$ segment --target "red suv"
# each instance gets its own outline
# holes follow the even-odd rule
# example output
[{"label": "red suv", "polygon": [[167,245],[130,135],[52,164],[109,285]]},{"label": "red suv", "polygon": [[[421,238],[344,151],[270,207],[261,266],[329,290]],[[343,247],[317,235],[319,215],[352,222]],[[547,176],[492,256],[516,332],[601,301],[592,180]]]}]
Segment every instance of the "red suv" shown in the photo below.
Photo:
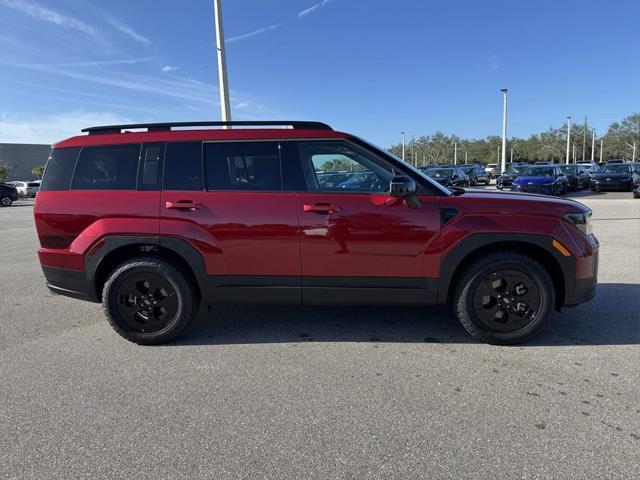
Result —
[{"label": "red suv", "polygon": [[[591,211],[578,202],[533,195],[445,188],[389,153],[358,138],[317,122],[199,122],[93,127],[54,146],[35,205],[35,220],[41,246],[39,256],[48,286],[53,292],[103,304],[108,321],[123,338],[142,344],[162,343],[177,337],[195,316],[201,303],[211,307],[221,303],[286,304],[360,304],[431,305],[452,302],[461,324],[478,340],[502,344],[522,342],[537,334],[555,310],[591,299],[596,289],[598,243],[591,231]],[[204,129],[215,125],[234,129]]]}]

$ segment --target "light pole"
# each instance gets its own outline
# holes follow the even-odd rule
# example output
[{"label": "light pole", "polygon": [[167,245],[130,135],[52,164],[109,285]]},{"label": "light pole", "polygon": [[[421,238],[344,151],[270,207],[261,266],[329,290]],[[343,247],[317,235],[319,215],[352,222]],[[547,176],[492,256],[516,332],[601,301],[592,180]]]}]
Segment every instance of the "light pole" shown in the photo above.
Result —
[{"label": "light pole", "polygon": [[585,162],[586,148],[586,142],[587,122],[587,116],[585,116],[584,128],[583,133],[583,137],[582,156],[582,162]]},{"label": "light pole", "polygon": [[[218,65],[219,85],[220,92],[221,114],[222,121],[231,121],[231,116],[229,99],[229,95],[227,71],[225,47],[221,5],[221,0],[214,0],[215,33],[216,37],[216,45]],[[225,126],[224,128],[229,128]]]},{"label": "light pole", "polygon": [[503,104],[502,139],[502,145],[501,168],[501,173],[504,173],[506,170],[506,143],[507,121],[507,89],[500,89],[503,94]]},{"label": "light pole", "polygon": [[417,167],[417,163],[415,155],[415,140],[413,135],[412,134],[411,145],[411,160],[413,165]]},{"label": "light pole", "polygon": [[468,164],[468,153],[465,149],[465,165]]},{"label": "light pole", "polygon": [[457,165],[457,142],[454,142],[454,165]]},{"label": "light pole", "polygon": [[600,147],[599,160],[601,164],[603,160],[603,140],[601,137],[600,143]]},{"label": "light pole", "polygon": [[576,161],[576,148],[574,143],[573,145],[573,162],[575,165]]},{"label": "light pole", "polygon": [[632,148],[632,161],[635,162],[636,156],[636,142],[634,139],[633,144],[634,145],[627,143],[629,142],[625,142],[628,147],[631,148]]},{"label": "light pole", "polygon": [[571,126],[571,118],[569,115],[567,118],[567,135],[566,156],[566,164],[569,164],[570,156],[570,146]]},{"label": "light pole", "polygon": [[595,130],[593,130],[592,133],[592,140],[591,159],[592,164],[594,161],[595,143]]},{"label": "light pole", "polygon": [[402,151],[402,160],[405,161],[405,133],[404,131],[402,132],[401,133]]}]

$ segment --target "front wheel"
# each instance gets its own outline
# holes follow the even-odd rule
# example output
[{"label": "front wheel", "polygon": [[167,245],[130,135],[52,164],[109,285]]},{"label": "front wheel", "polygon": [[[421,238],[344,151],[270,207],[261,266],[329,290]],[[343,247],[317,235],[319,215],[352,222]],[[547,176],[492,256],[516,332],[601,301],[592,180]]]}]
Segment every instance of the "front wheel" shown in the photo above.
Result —
[{"label": "front wheel", "polygon": [[0,201],[0,204],[5,207],[11,206],[13,202],[12,198],[7,196],[3,196]]},{"label": "front wheel", "polygon": [[486,255],[473,263],[464,271],[457,284],[454,299],[455,312],[462,325],[472,336],[481,341],[493,344],[516,344],[524,342],[534,337],[550,319],[555,303],[555,292],[551,278],[541,264],[531,257],[515,252],[506,252]]},{"label": "front wheel", "polygon": [[190,276],[179,267],[159,257],[141,256],[128,260],[115,269],[105,284],[103,291],[103,305],[108,321],[117,333],[131,342],[148,345],[164,343],[177,338],[196,315],[198,308],[198,299],[196,291],[190,280]]}]

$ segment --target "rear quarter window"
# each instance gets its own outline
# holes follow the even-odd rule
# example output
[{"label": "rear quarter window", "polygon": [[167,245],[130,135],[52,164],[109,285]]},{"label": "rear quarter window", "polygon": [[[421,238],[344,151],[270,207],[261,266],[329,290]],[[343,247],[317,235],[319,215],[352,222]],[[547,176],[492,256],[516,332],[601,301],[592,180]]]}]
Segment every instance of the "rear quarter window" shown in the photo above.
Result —
[{"label": "rear quarter window", "polygon": [[125,145],[115,145],[84,147],[81,151],[73,177],[71,189],[78,190],[136,190],[136,184],[141,144],[127,144]]},{"label": "rear quarter window", "polygon": [[77,158],[80,151],[80,147],[73,147],[71,148],[64,148],[54,149],[51,154],[47,163],[41,186],[41,190],[48,190],[52,191],[59,190],[68,190],[70,185]]}]

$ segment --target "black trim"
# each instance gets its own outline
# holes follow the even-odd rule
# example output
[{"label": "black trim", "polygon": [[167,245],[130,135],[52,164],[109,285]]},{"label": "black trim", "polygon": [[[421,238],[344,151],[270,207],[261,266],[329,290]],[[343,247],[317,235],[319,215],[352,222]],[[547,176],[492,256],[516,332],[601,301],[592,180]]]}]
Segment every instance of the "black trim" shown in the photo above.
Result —
[{"label": "black trim", "polygon": [[87,132],[91,135],[98,134],[106,134],[121,133],[121,130],[145,128],[149,131],[169,131],[174,127],[209,127],[213,126],[217,127],[232,126],[289,126],[295,129],[322,130],[333,130],[330,126],[322,122],[310,121],[231,121],[227,122],[219,121],[197,121],[195,122],[176,122],[154,123],[128,124],[90,127],[80,130],[83,132]]},{"label": "black trim", "polygon": [[42,270],[46,281],[47,286],[53,293],[87,301],[98,302],[90,287],[91,283],[87,281],[85,272],[46,266],[42,266]]},{"label": "black trim", "polygon": [[442,226],[454,218],[459,214],[458,210],[453,208],[441,208],[440,210],[440,214],[441,224]]}]

